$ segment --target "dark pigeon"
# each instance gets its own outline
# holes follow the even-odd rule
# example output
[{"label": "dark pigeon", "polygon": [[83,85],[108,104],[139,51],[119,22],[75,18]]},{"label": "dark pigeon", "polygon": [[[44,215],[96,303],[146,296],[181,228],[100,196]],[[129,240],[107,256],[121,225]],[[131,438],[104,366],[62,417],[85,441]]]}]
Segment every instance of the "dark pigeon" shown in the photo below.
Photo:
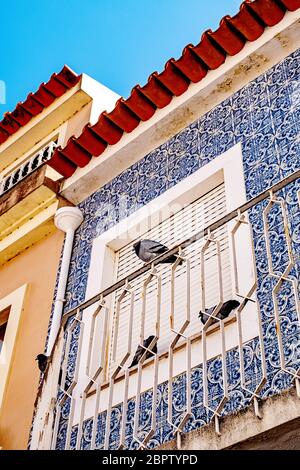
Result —
[{"label": "dark pigeon", "polygon": [[38,366],[41,372],[44,373],[45,373],[48,363],[48,361],[49,357],[43,354],[39,354],[36,358],[36,359],[38,362]]},{"label": "dark pigeon", "polygon": [[[132,362],[129,367],[130,368],[138,364],[140,360],[145,352],[145,348],[148,348],[152,341],[153,341],[154,337],[153,334],[143,341],[143,348],[140,344],[137,349],[133,359]],[[145,360],[153,356],[150,351],[147,351],[145,358]],[[151,350],[156,354],[157,352],[157,344],[155,343]]]},{"label": "dark pigeon", "polygon": [[[216,317],[222,320],[223,320],[229,316],[231,312],[237,308],[240,304],[241,303],[236,300],[229,300],[223,304],[219,311],[216,315]],[[205,313],[201,311],[200,310],[199,316],[203,324],[207,324],[206,323],[210,317],[209,316],[209,315],[213,315],[214,309],[217,307],[215,306],[205,310]],[[216,318],[212,318],[212,320],[211,324],[213,324],[217,322]]]},{"label": "dark pigeon", "polygon": [[[169,249],[168,247],[156,241],[145,239],[134,243],[133,247],[136,254],[140,259],[146,263],[153,261],[157,257],[168,251]],[[175,263],[177,259],[176,255],[171,255],[161,262],[163,263]]]}]

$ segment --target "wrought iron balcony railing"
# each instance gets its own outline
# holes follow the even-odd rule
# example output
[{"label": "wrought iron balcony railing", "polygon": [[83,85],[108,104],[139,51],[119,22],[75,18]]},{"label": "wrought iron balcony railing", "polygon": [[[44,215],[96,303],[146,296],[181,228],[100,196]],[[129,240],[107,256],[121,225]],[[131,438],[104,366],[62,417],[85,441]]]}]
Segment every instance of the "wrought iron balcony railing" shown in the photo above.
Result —
[{"label": "wrought iron balcony railing", "polygon": [[[209,226],[200,233],[183,242],[79,306],[65,314],[63,321],[64,343],[58,391],[53,419],[52,448],[67,449],[111,449],[155,447],[167,440],[214,420],[216,432],[220,433],[219,421],[223,416],[253,403],[256,416],[260,417],[259,400],[278,391],[272,381],[275,373],[286,376],[286,383],[295,384],[300,397],[300,370],[299,347],[300,330],[299,285],[300,262],[297,241],[294,236],[293,219],[300,214],[299,170]],[[232,295],[240,300],[240,304],[229,318],[221,320],[217,317],[224,302],[222,282],[222,250],[217,230],[225,224],[228,228],[231,249]],[[209,319],[198,331],[191,330],[191,263],[188,253],[188,248],[197,243],[200,266],[198,284],[201,300],[199,310],[206,311]],[[151,311],[154,326],[151,344],[145,347],[136,368],[129,366],[129,360],[136,348],[133,337],[136,314],[139,319],[139,345],[144,346],[147,299],[150,284],[156,300]],[[241,285],[241,268],[237,247],[237,239],[246,226],[250,242],[245,248],[251,253],[252,282],[246,287]],[[207,251],[215,249],[216,270],[215,287],[217,294],[215,308],[209,311],[206,302],[206,275]],[[158,265],[172,254],[178,255],[177,263],[162,269],[169,270],[169,297],[168,326],[162,329],[162,318],[166,313],[161,310],[162,288],[162,272]],[[129,305],[126,336],[120,337],[119,330],[120,311],[125,301]],[[180,276],[185,279],[180,285],[181,293],[185,296],[184,315],[178,318],[176,285]],[[108,363],[107,339],[114,323],[111,349],[111,367]],[[167,336],[168,347],[158,352],[152,347]],[[143,293],[136,313],[136,291]],[[127,345],[120,356],[116,353],[121,343]],[[250,304],[256,306],[248,318],[246,311]],[[255,332],[249,339],[247,330],[254,324]],[[236,395],[241,403],[236,405]],[[212,352],[212,345],[218,345]]]},{"label": "wrought iron balcony railing", "polygon": [[21,165],[5,177],[0,181],[0,197],[7,192],[15,186],[25,178],[45,163],[50,160],[57,145],[56,143],[52,141],[43,148],[36,154],[35,154],[28,160],[27,160]]}]

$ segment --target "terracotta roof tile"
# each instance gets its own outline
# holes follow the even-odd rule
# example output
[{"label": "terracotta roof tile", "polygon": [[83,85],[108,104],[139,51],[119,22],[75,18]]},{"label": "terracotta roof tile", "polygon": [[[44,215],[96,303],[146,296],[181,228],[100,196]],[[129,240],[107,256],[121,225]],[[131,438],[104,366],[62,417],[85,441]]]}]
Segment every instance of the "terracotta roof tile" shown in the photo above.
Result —
[{"label": "terracotta roof tile", "polygon": [[[94,126],[87,125],[81,135],[77,138],[69,140],[63,151],[64,157],[62,166],[58,157],[61,150],[57,149],[55,153],[55,158],[50,161],[51,165],[64,176],[67,177],[75,171],[77,166],[84,167],[93,156],[98,157],[103,153],[108,145],[113,145],[120,141],[124,132],[128,133],[133,131],[141,121],[147,121],[155,114],[156,110],[166,107],[172,100],[173,96],[179,96],[185,92],[191,83],[196,83],[203,79],[209,71],[216,69],[224,63],[228,55],[234,56],[241,51],[247,41],[256,41],[264,32],[266,27],[274,26],[283,18],[287,10],[294,11],[300,7],[300,0],[246,0],[242,4],[238,13],[234,17],[224,16],[215,32],[209,30],[203,33],[199,44],[186,46],[179,60],[170,59],[161,73],[154,72],[149,78],[147,84],[143,87],[136,85],[133,89],[128,99],[120,99],[111,113],[103,112]],[[81,145],[81,149],[73,147],[76,141]],[[69,160],[70,166],[65,170]]]},{"label": "terracotta roof tile", "polygon": [[34,117],[40,113],[51,104],[59,97],[78,83],[81,77],[73,72],[65,65],[62,70],[57,74],[53,74],[47,83],[42,83],[37,91],[29,94],[24,102],[19,102],[13,112],[7,112],[0,123],[0,145],[6,141],[10,136],[17,132],[20,128],[24,126]]},{"label": "terracotta roof tile", "polygon": [[[216,69],[224,63],[228,55],[234,56],[241,51],[247,41],[256,41],[264,32],[266,27],[271,27],[281,21],[287,10],[294,11],[300,7],[300,0],[246,0],[242,4],[238,13],[234,17],[224,16],[215,32],[208,30],[203,33],[199,44],[186,46],[179,60],[170,59],[161,73],[154,72],[143,87],[136,85],[127,99],[122,98],[118,100],[113,111],[109,113],[103,112],[94,126],[87,124],[79,137],[70,139],[64,149],[57,148],[49,164],[65,177],[70,177],[78,167],[83,167],[87,165],[93,156],[98,157],[104,152],[108,145],[113,145],[120,141],[124,133],[130,133],[143,121],[147,121],[155,114],[156,110],[168,106],[174,97],[182,95],[188,88],[191,83],[197,83],[203,79],[210,70]],[[65,67],[60,74],[52,76],[50,81],[46,84],[42,84],[39,90],[34,94],[30,94],[25,102],[19,104],[13,113],[8,113],[0,124],[0,144],[37,114],[78,81],[79,77],[75,75]]]}]

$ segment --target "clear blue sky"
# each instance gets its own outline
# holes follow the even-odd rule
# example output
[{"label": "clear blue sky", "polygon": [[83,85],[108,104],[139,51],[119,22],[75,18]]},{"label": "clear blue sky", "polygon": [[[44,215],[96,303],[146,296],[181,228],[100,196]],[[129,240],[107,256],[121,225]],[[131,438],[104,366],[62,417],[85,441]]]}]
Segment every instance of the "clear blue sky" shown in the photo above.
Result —
[{"label": "clear blue sky", "polygon": [[13,110],[18,101],[23,101],[30,91],[35,91],[42,82],[48,80],[53,72],[58,72],[65,63],[78,73],[85,72],[126,98],[135,84],[145,84],[149,75],[156,70],[162,71],[165,63],[170,57],[178,58],[185,46],[189,43],[197,44],[203,31],[210,28],[216,29],[220,20],[224,15],[237,13],[242,0],[44,0],[10,0],[1,4],[1,26],[0,33],[1,45],[0,68],[0,80],[6,83],[6,104],[0,104],[0,118],[5,111]]}]

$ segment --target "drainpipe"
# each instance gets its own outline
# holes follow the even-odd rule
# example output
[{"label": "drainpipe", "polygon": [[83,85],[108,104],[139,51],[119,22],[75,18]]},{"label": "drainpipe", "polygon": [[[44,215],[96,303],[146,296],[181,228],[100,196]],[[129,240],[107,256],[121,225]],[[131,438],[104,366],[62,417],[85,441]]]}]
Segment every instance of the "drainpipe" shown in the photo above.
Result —
[{"label": "drainpipe", "polygon": [[69,269],[73,246],[74,236],[76,229],[79,227],[83,220],[82,212],[76,207],[68,207],[63,207],[57,210],[54,221],[57,228],[66,233],[61,264],[61,268],[54,307],[52,322],[49,337],[46,354],[47,356],[51,356],[56,339],[60,328],[66,289],[68,277]]}]

